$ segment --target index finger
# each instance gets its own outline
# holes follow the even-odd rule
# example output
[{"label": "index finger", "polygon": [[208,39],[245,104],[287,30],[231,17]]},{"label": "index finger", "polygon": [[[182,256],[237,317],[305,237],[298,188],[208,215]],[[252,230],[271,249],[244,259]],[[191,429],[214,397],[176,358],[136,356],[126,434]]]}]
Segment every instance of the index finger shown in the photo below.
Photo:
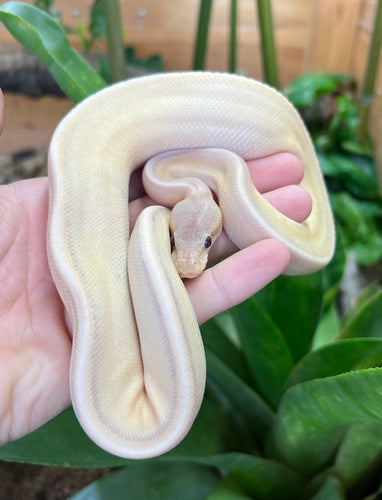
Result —
[{"label": "index finger", "polygon": [[253,295],[284,271],[289,263],[290,256],[287,247],[282,243],[273,239],[266,239],[258,242],[240,251],[205,271],[195,279],[186,280],[185,284],[195,311],[199,324],[203,323],[217,314],[240,303]]}]

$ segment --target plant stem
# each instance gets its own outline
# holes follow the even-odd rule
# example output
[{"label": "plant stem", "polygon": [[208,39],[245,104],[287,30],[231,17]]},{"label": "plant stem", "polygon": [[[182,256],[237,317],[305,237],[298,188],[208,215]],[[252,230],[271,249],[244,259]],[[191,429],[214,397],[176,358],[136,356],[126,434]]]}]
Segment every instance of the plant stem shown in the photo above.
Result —
[{"label": "plant stem", "polygon": [[193,70],[203,70],[204,68],[209,25],[212,2],[212,0],[201,0],[200,5],[198,24],[197,29],[197,33],[195,45],[194,55]]},{"label": "plant stem", "polygon": [[357,134],[358,140],[362,143],[366,142],[367,134],[367,122],[371,103],[372,103],[376,77],[378,66],[378,62],[382,44],[382,1],[378,0],[376,8],[373,32],[369,52],[367,65],[359,102],[359,124]]},{"label": "plant stem", "polygon": [[273,27],[271,0],[257,0],[258,10],[258,14],[260,29],[261,42],[262,52],[263,68],[265,80],[268,84],[276,88],[280,87],[279,86],[278,73]]},{"label": "plant stem", "polygon": [[231,0],[230,9],[230,34],[229,57],[229,70],[232,74],[236,72],[236,57],[237,49],[236,45],[237,43],[237,0]]},{"label": "plant stem", "polygon": [[103,0],[102,3],[106,24],[106,30],[108,49],[108,56],[109,60],[111,77],[113,82],[119,81],[125,79],[127,75],[123,46],[121,21],[119,4],[119,0]]}]

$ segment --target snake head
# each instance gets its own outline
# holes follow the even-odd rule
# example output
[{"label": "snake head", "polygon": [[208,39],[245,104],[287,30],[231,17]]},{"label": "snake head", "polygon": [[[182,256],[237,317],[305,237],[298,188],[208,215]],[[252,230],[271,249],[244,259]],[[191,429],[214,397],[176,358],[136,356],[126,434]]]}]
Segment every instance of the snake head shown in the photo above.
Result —
[{"label": "snake head", "polygon": [[176,268],[181,278],[193,278],[197,276],[205,269],[208,258],[208,253],[212,245],[220,233],[222,226],[222,214],[220,209],[212,197],[198,196],[190,196],[179,202],[172,208],[170,219],[170,230],[171,236],[172,258]]}]

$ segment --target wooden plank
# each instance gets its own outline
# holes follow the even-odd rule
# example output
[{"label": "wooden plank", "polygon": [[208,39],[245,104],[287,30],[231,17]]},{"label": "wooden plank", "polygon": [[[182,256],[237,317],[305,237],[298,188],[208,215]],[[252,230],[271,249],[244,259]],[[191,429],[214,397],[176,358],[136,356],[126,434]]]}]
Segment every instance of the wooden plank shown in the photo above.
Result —
[{"label": "wooden plank", "polygon": [[[352,73],[360,82],[363,78],[374,15],[376,0],[272,0],[276,42],[281,86],[304,73],[316,71]],[[135,47],[138,57],[146,57],[159,52],[165,63],[165,70],[186,70],[191,68],[194,40],[200,0],[121,0],[122,19],[125,32],[125,42]],[[0,148],[30,147],[48,142],[52,129],[67,109],[47,101],[35,101],[6,95],[6,116]],[[238,22],[238,72],[262,80],[262,69],[256,0],[240,0]],[[229,12],[229,0],[214,0],[207,58],[207,69],[223,71],[227,69],[227,59]],[[62,12],[64,24],[75,29],[79,22],[88,25],[89,13],[93,0],[55,0],[55,7]],[[12,36],[0,23],[0,43],[16,44]],[[382,93],[382,61],[378,74],[377,92]],[[70,37],[76,48],[81,48],[79,37],[75,35]],[[20,142],[20,130],[24,135],[26,142]],[[104,43],[99,43],[99,49],[104,51]],[[381,130],[373,124],[372,129],[377,130]],[[34,0],[25,0],[31,4]],[[380,111],[380,105],[376,117]]]},{"label": "wooden plank", "polygon": [[366,29],[367,31],[371,31],[373,26],[374,17],[377,1],[375,0],[365,0],[362,2],[362,6],[360,10],[359,21],[359,29]]},{"label": "wooden plank", "polygon": [[65,114],[73,107],[73,103],[67,99],[57,98],[48,96],[38,99],[29,98],[21,95],[11,94],[5,94],[4,119],[4,125],[2,134],[0,140],[0,153],[12,153],[19,150],[34,148],[47,145],[51,138],[54,129]]},{"label": "wooden plank", "polygon": [[377,172],[379,184],[379,191],[382,196],[382,143],[380,139],[382,135],[382,93],[375,100],[372,106],[371,111],[369,118],[369,131],[373,141],[374,147],[374,151],[375,159],[377,167]]},{"label": "wooden plank", "polygon": [[307,26],[298,28],[278,30],[276,33],[276,39],[278,50],[278,60],[280,71],[280,82],[281,88],[305,72],[306,48],[308,46],[310,34]]},{"label": "wooden plank", "polygon": [[358,30],[355,36],[354,51],[353,49],[352,55],[349,66],[349,73],[354,76],[360,85],[363,79],[366,67],[367,61],[367,56],[370,44],[370,33],[364,30]]},{"label": "wooden plank", "polygon": [[273,0],[272,5],[273,9],[274,25],[277,30],[301,28],[306,28],[310,19],[312,7],[312,0],[308,1],[306,0]]},{"label": "wooden plank", "polygon": [[[370,47],[372,32],[374,25],[374,17],[377,5],[375,0],[365,0],[360,17],[358,28],[355,33],[355,39],[350,68],[352,73],[358,80],[361,83],[363,79]],[[380,56],[378,71],[376,79],[376,88],[375,93],[376,95],[382,92],[382,53]]]},{"label": "wooden plank", "polygon": [[354,38],[354,34],[357,27],[361,4],[361,0],[317,0],[314,4],[315,11],[313,14],[312,27],[314,35],[312,43],[311,57],[309,63],[309,70],[314,71],[335,72],[348,73],[350,69],[350,64],[353,47]]},{"label": "wooden plank", "polygon": [[[351,71],[353,53],[357,53],[356,60],[358,66],[360,57],[358,45],[353,43],[361,4],[366,6],[362,12],[365,17],[370,18],[370,9],[376,4],[374,0],[275,0],[273,4],[276,43],[278,54],[281,81],[285,83],[303,71],[328,71],[347,72]],[[165,63],[165,70],[185,70],[191,67],[194,40],[200,0],[168,0],[160,2],[156,0],[121,0],[121,7],[126,43],[133,45],[136,49],[138,56],[146,57],[154,53],[160,53]],[[238,56],[239,70],[250,76],[261,78],[261,65],[257,19],[255,0],[240,0],[239,5]],[[207,59],[209,70],[225,70],[227,66],[228,22],[229,0],[215,0],[211,24]],[[64,24],[74,28],[80,22],[87,24],[92,0],[56,0],[54,7],[61,11]],[[12,38],[1,24],[0,27],[0,42],[12,43]],[[78,37],[71,37],[75,46],[81,48]]]}]

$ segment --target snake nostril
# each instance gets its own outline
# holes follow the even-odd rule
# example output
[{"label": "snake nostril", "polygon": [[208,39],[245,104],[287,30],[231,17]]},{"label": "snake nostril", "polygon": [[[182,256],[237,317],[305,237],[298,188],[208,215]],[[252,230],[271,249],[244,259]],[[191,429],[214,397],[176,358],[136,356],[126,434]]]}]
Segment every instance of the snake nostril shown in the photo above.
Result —
[{"label": "snake nostril", "polygon": [[185,278],[193,278],[201,274],[205,267],[205,265],[197,259],[189,257],[178,257],[173,261],[180,277]]}]

